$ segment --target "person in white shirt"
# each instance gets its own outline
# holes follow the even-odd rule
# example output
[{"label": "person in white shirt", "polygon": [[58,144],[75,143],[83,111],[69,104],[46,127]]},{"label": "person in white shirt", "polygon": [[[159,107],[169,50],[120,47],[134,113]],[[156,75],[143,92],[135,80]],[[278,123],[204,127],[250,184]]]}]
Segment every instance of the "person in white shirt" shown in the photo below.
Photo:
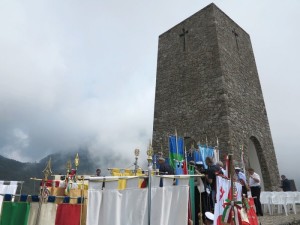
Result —
[{"label": "person in white shirt", "polygon": [[242,194],[246,196],[247,197],[248,186],[245,174],[242,172],[240,167],[235,167],[235,172],[237,176],[238,181],[241,183],[242,187]]},{"label": "person in white shirt", "polygon": [[260,184],[260,176],[256,173],[255,173],[253,168],[249,168],[248,170],[249,174],[249,184],[251,192],[252,197],[253,197],[256,209],[256,214],[259,216],[263,216],[263,213],[260,200],[261,187]]}]

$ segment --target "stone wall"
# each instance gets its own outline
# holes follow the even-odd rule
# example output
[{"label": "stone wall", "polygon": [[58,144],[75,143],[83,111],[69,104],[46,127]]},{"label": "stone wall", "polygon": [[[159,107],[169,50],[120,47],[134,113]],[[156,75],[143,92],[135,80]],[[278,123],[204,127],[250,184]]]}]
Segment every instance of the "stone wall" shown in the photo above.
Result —
[{"label": "stone wall", "polygon": [[251,139],[255,145],[261,168],[266,189],[276,189],[279,182],[279,173],[266,111],[253,52],[249,35],[215,5],[211,4],[161,35],[159,40],[155,104],[153,135],[153,146],[155,151],[168,151],[168,136],[175,133],[175,128],[180,136],[188,136],[190,140],[215,146],[218,137],[222,157],[229,152],[233,152],[236,159],[240,157],[240,145],[244,146],[246,162],[248,158],[248,144]]}]

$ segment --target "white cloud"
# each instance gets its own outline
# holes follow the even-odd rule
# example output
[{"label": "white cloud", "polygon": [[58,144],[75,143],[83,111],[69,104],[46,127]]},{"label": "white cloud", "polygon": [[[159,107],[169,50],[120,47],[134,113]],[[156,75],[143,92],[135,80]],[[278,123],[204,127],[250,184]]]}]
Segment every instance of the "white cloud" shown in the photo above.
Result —
[{"label": "white cloud", "polygon": [[[156,1],[105,1],[25,1],[11,0],[0,2],[0,121],[0,154],[10,152],[11,157],[24,161],[28,159],[37,160],[53,151],[75,149],[81,146],[87,146],[99,152],[109,149],[131,157],[132,151],[138,146],[144,153],[152,133],[153,114],[158,36],[210,3],[211,1],[193,1],[185,2],[176,0]],[[298,11],[300,3],[296,0],[291,0],[288,4],[280,0],[227,2],[221,1],[213,1],[228,15],[250,34],[252,42],[265,100],[280,170],[291,178],[295,157],[300,146],[298,142],[300,124],[298,119],[299,109],[298,101],[300,94],[297,90],[299,81],[298,57],[300,32],[297,28],[300,15]],[[16,136],[13,131],[16,127],[20,133]]]}]

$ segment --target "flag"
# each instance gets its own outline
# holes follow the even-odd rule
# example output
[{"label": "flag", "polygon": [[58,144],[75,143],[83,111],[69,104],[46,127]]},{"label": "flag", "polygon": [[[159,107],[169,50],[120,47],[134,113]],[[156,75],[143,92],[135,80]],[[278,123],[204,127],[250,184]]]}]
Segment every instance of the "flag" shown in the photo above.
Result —
[{"label": "flag", "polygon": [[[225,205],[225,203],[227,199],[231,199],[232,194],[231,191],[231,184],[230,180],[217,176],[217,185],[216,202],[214,210],[214,217],[215,215],[214,225],[223,225],[222,220],[222,216],[224,211]],[[242,197],[241,199],[242,188],[241,184],[237,182],[234,183],[237,201],[241,201]]]},{"label": "flag", "polygon": [[[254,225],[258,225],[258,219],[256,214],[255,209],[254,199],[252,198],[248,198],[248,202],[250,207],[247,212],[249,223],[249,224]],[[246,224],[245,222],[243,225]]]},{"label": "flag", "polygon": [[80,225],[81,213],[81,207],[83,207],[79,204],[58,204],[55,222],[55,225]]},{"label": "flag", "polygon": [[27,202],[3,202],[2,209],[2,214],[0,220],[0,225],[27,225],[28,218],[30,207],[29,203]]},{"label": "flag", "polygon": [[183,174],[187,175],[188,173],[187,163],[186,159],[183,163]]},{"label": "flag", "polygon": [[201,157],[200,158],[204,165],[204,168],[207,169],[208,167],[205,161],[206,158],[209,157],[213,157],[214,155],[214,148],[210,147],[206,145],[199,145],[201,144],[198,145]]},{"label": "flag", "polygon": [[220,221],[222,221],[222,216],[224,209],[224,203],[227,198],[230,190],[230,180],[225,179],[218,176],[217,177],[217,187],[216,198],[216,202],[214,212],[215,219],[214,220],[214,225],[219,225],[224,224]]},{"label": "flag", "polygon": [[[169,162],[170,164],[175,170],[176,172],[176,168],[181,168],[182,171],[182,165],[181,165],[184,159],[184,145],[183,138],[172,135],[172,136],[169,137],[169,158],[170,158]],[[178,174],[182,174],[182,172],[180,173],[175,173]],[[177,161],[177,165],[176,163]]]}]

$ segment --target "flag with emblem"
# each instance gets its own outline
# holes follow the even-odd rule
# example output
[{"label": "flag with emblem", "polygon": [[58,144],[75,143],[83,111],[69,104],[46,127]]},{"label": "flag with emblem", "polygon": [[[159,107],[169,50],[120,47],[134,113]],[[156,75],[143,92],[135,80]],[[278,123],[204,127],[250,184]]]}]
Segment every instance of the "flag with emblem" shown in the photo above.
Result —
[{"label": "flag with emblem", "polygon": [[175,172],[175,174],[183,174],[183,170],[184,152],[184,142],[182,137],[177,137],[177,135],[174,135],[169,137],[169,154],[170,162],[169,160],[170,165],[174,168]]},{"label": "flag with emblem", "polygon": [[[224,202],[225,204],[226,199],[231,199],[232,194],[231,191],[231,184],[230,180],[224,178],[219,176],[217,176],[217,186],[216,201],[214,212],[215,219],[214,221],[214,225],[223,225],[222,221],[222,217],[224,210],[225,206]],[[240,183],[235,182],[234,185],[235,189],[235,193],[237,201],[241,201],[241,200],[242,194],[241,196],[242,191],[242,187]]]}]

